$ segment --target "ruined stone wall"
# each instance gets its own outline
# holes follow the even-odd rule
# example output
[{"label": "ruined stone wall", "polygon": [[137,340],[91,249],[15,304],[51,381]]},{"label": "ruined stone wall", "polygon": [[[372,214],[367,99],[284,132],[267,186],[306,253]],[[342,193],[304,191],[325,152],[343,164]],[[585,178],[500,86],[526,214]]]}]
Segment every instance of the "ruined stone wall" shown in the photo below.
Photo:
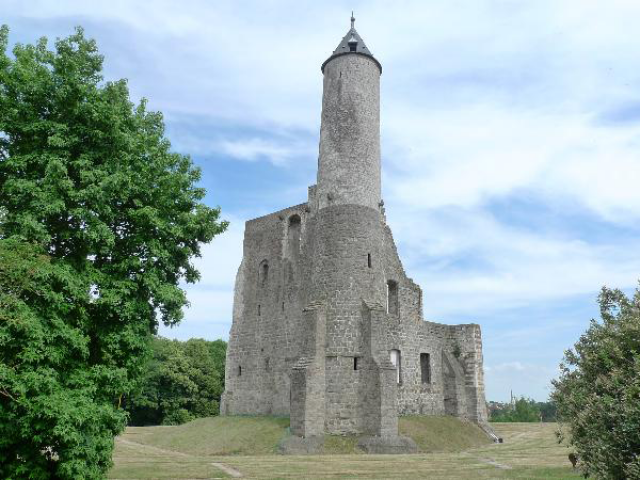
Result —
[{"label": "ruined stone wall", "polygon": [[[380,211],[356,205],[339,205],[316,210],[304,204],[247,222],[244,246],[244,257],[238,273],[234,303],[234,319],[228,349],[225,392],[222,409],[224,414],[288,414],[291,406],[293,414],[304,417],[297,423],[292,418],[292,428],[316,432],[321,424],[328,433],[372,433],[397,429],[397,421],[390,411],[402,414],[451,414],[479,422],[486,421],[480,327],[474,324],[450,326],[422,320],[422,290],[405,274],[391,232]],[[400,383],[395,383],[395,371],[388,360],[391,349],[400,351]],[[322,332],[310,327],[317,309],[322,304],[323,320]],[[424,381],[420,354],[428,354],[428,381]],[[387,297],[390,282],[396,286],[397,300],[394,307]],[[304,349],[311,333],[316,340],[322,336],[321,345]],[[312,186],[309,191],[309,205],[315,205],[316,191]],[[268,266],[267,278],[262,275],[265,262]],[[362,305],[374,305],[372,313]],[[292,219],[299,220],[296,227],[292,229]]]},{"label": "ruined stone wall", "polygon": [[[476,324],[451,326],[422,320],[422,292],[419,286],[406,276],[394,242],[391,230],[385,225],[384,246],[384,283],[397,283],[398,297],[398,307],[396,312],[391,309],[387,312],[384,333],[387,350],[400,350],[401,378],[398,387],[398,413],[403,414],[425,414],[436,415],[449,414],[471,419],[475,421],[486,420],[486,409],[484,401],[484,382],[482,370],[482,353],[480,329]],[[421,362],[421,354],[428,354],[428,381],[424,381]]]},{"label": "ruined stone wall", "polygon": [[465,416],[474,421],[480,423],[488,421],[488,413],[486,405],[483,366],[482,338],[480,326],[476,324],[463,324],[449,327],[452,333],[452,343],[455,349],[460,352],[458,359],[464,372],[465,386],[466,407]]},{"label": "ruined stone wall", "polygon": [[237,276],[234,300],[233,321],[229,341],[225,379],[226,387],[221,411],[226,414],[289,414],[290,369],[299,357],[303,341],[301,314],[303,307],[300,296],[302,263],[304,256],[304,237],[307,212],[306,203],[246,222],[242,260]]}]

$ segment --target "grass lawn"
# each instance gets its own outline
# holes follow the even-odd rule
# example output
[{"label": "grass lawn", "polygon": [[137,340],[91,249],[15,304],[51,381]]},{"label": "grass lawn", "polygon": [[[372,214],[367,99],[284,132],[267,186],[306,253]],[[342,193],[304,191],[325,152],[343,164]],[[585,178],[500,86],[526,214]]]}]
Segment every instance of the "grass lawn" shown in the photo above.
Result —
[{"label": "grass lawn", "polygon": [[474,426],[449,417],[402,417],[400,425],[401,433],[415,439],[422,453],[411,455],[355,455],[355,439],[348,437],[329,437],[325,444],[326,455],[284,456],[276,454],[276,444],[281,437],[287,434],[288,418],[258,417],[218,417],[198,420],[176,427],[131,427],[116,440],[115,463],[109,478],[130,479],[159,479],[228,478],[235,477],[263,479],[320,479],[325,478],[426,479],[566,479],[582,477],[573,471],[567,458],[568,448],[557,444],[554,435],[555,424],[501,423],[492,425],[505,440],[502,445],[487,443]]}]

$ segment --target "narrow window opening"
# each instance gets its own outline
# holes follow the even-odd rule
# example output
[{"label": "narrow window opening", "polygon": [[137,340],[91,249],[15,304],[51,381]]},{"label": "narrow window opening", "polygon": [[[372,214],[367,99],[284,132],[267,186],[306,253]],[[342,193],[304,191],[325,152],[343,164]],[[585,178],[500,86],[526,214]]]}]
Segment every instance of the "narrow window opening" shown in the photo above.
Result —
[{"label": "narrow window opening", "polygon": [[261,306],[262,305],[258,304],[258,307],[257,314],[259,318],[261,315]]},{"label": "narrow window opening", "polygon": [[301,227],[301,219],[299,215],[295,214],[290,217],[288,221],[287,242],[287,246],[286,257],[290,259],[295,262],[298,259],[300,251]]},{"label": "narrow window opening", "polygon": [[269,371],[270,369],[270,359],[267,357],[265,360],[265,370]]},{"label": "narrow window opening", "polygon": [[372,268],[372,264],[371,255],[369,252],[367,255],[367,260],[368,268]]},{"label": "narrow window opening", "polygon": [[285,302],[282,302],[282,308],[281,306],[283,313],[285,310]]},{"label": "narrow window opening", "polygon": [[396,369],[396,380],[398,384],[400,384],[402,379],[401,376],[401,354],[400,350],[395,349],[390,351],[390,360],[393,365]]},{"label": "narrow window opening", "polygon": [[359,369],[359,361],[358,363],[359,358],[358,357],[354,357],[353,368],[354,371]]},{"label": "narrow window opening", "polygon": [[269,268],[268,262],[267,260],[263,260],[260,264],[259,269],[259,283],[261,287],[265,287],[266,286],[268,282]]},{"label": "narrow window opening", "polygon": [[241,376],[242,374],[242,367],[240,366],[238,366],[238,376]]},{"label": "narrow window opening", "polygon": [[398,283],[390,279],[387,283],[387,313],[393,315],[398,315],[399,306],[398,303]]},{"label": "narrow window opening", "polygon": [[428,353],[420,353],[421,377],[421,382],[424,384],[431,384],[431,375],[430,354]]}]

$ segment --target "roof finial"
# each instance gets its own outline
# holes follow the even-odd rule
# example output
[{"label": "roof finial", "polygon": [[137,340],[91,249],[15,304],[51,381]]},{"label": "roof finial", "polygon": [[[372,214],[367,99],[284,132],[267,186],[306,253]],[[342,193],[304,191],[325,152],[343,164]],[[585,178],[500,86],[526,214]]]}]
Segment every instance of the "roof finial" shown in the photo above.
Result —
[{"label": "roof finial", "polygon": [[352,10],[351,21],[351,29],[354,29],[354,25],[355,21],[354,13]]}]

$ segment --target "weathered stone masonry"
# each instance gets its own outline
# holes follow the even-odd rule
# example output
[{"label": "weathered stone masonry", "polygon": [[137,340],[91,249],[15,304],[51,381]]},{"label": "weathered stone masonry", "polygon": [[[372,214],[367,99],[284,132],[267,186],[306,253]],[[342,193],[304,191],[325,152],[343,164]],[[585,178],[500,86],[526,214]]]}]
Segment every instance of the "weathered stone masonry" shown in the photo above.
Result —
[{"label": "weathered stone masonry", "polygon": [[264,414],[291,415],[291,433],[304,439],[329,434],[364,434],[396,446],[398,414],[449,414],[486,424],[480,326],[473,324],[450,326],[422,320],[422,290],[404,272],[391,231],[386,222],[381,194],[379,82],[382,69],[352,26],[332,56],[323,64],[324,84],[317,185],[309,188],[308,202],[246,222],[243,259],[236,280],[233,319],[227,356],[226,387],[222,404],[222,414]]}]

